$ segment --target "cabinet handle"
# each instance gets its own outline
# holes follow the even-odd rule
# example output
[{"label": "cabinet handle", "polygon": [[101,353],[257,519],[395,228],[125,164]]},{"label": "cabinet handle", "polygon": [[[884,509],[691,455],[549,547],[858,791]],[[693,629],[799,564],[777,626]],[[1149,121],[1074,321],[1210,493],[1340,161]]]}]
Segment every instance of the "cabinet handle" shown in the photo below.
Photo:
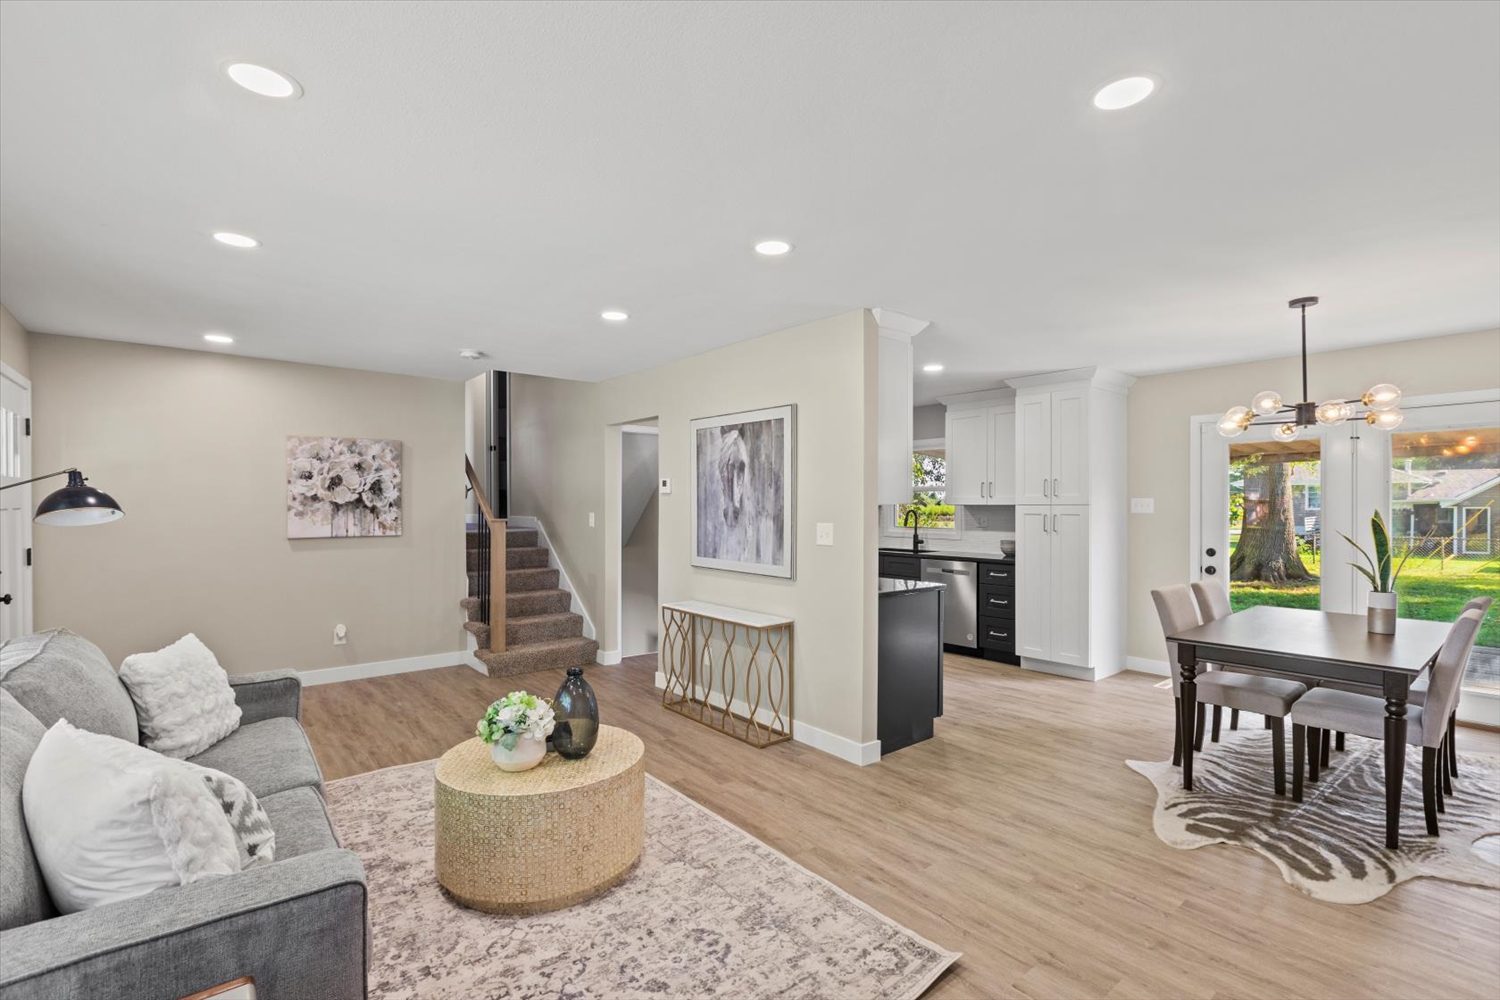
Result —
[{"label": "cabinet handle", "polygon": [[1055,477],[1052,481],[1052,494],[1055,499],[1059,494],[1058,484],[1059,480]]},{"label": "cabinet handle", "polygon": [[989,638],[1004,639],[1009,637],[1008,633],[1002,633],[991,630],[988,632]]},{"label": "cabinet handle", "polygon": [[1057,519],[1057,515],[1053,514],[1052,517],[1052,533],[1056,533],[1057,529],[1056,527]]},{"label": "cabinet handle", "polygon": [[1044,514],[1041,519],[1041,525],[1044,533],[1048,533],[1047,522],[1047,515]]},{"label": "cabinet handle", "polygon": [[1050,495],[1048,491],[1048,487],[1049,483],[1047,478],[1043,478],[1043,496],[1047,497]]},{"label": "cabinet handle", "polygon": [[988,484],[988,494],[989,498],[994,499],[994,485],[992,480]]},{"label": "cabinet handle", "polygon": [[982,499],[984,496],[984,481],[981,482],[979,489],[979,495]]},{"label": "cabinet handle", "polygon": [[1004,599],[999,599],[991,597],[988,602],[992,605],[997,605],[1003,607],[1008,606],[1010,600]]}]

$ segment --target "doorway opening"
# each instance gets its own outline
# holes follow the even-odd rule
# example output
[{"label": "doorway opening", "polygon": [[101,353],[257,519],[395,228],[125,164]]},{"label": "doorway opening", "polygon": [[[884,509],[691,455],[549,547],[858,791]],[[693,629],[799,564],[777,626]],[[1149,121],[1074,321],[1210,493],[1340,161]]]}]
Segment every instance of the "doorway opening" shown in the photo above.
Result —
[{"label": "doorway opening", "polygon": [[659,496],[658,483],[659,461],[659,440],[655,420],[621,426],[620,502],[620,648],[622,657],[657,653],[659,640],[658,597]]}]

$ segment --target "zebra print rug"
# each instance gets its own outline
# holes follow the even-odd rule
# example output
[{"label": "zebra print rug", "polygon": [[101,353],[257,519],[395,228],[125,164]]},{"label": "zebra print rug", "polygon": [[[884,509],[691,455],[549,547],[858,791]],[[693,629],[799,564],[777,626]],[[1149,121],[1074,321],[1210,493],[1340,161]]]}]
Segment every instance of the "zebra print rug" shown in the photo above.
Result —
[{"label": "zebra print rug", "polygon": [[1282,799],[1274,795],[1269,730],[1242,730],[1223,733],[1221,744],[1205,743],[1205,750],[1194,755],[1194,792],[1183,792],[1180,769],[1167,762],[1126,761],[1128,767],[1152,781],[1158,791],[1153,828],[1162,841],[1181,850],[1225,842],[1251,848],[1275,863],[1289,884],[1322,901],[1350,904],[1374,901],[1408,878],[1429,877],[1500,890],[1500,864],[1473,847],[1477,839],[1500,832],[1500,759],[1487,755],[1459,754],[1459,776],[1439,818],[1440,837],[1426,836],[1422,805],[1419,748],[1409,748],[1401,820],[1401,847],[1394,852],[1384,848],[1384,749],[1380,742],[1349,735],[1345,752],[1334,751],[1317,784],[1304,782],[1304,802],[1290,800],[1290,731],[1287,737],[1288,795]]}]

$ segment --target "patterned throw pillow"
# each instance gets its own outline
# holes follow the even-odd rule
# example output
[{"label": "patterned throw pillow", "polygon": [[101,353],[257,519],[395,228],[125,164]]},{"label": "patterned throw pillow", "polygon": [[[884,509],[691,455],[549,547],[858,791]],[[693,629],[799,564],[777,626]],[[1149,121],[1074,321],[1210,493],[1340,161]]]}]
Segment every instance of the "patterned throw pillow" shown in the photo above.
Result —
[{"label": "patterned throw pillow", "polygon": [[275,835],[266,812],[256,797],[241,780],[225,773],[184,761],[179,763],[202,779],[215,797],[220,802],[236,840],[242,869],[273,862],[275,853]]}]

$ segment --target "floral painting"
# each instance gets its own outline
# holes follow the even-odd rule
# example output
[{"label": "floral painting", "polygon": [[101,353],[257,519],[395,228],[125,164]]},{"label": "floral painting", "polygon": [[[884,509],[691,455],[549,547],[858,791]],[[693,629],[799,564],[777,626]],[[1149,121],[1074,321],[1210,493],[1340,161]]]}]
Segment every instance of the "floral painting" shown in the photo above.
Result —
[{"label": "floral painting", "polygon": [[287,472],[287,538],[310,538],[392,536],[401,535],[401,442],[381,439],[288,436],[286,448]]}]

